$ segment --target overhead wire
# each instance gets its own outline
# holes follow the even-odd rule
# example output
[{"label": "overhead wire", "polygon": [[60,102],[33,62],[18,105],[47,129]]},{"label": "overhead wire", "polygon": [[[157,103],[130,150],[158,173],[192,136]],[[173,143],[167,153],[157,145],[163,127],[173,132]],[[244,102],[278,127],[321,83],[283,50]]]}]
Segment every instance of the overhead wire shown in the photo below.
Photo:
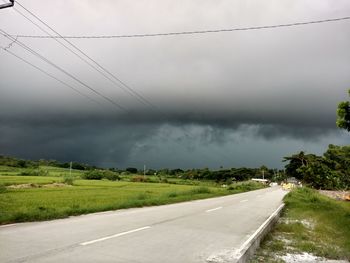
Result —
[{"label": "overhead wire", "polygon": [[[25,59],[21,57],[13,52],[9,50],[9,47],[4,47],[0,46],[0,48],[18,59],[36,69],[46,75],[52,78],[71,89],[79,94],[84,97],[91,101],[100,105],[102,105],[100,102],[90,97],[72,86],[58,78],[48,72],[37,66]],[[13,41],[12,43],[14,43]]]},{"label": "overhead wire", "polygon": [[[29,52],[33,55],[44,61],[48,64],[52,66],[66,75],[70,77],[86,88],[88,89],[97,95],[108,101],[115,106],[121,110],[128,112],[128,110],[124,107],[118,103],[103,94],[90,86],[75,76],[62,68],[51,61],[42,55],[32,49],[17,39],[16,44],[18,45]],[[6,32],[4,30],[0,29],[0,34],[12,41],[16,40]]]},{"label": "overhead wire", "polygon": [[227,32],[242,31],[259,30],[280,28],[287,27],[291,27],[308,25],[315,24],[334,22],[348,20],[350,20],[350,15],[345,17],[333,18],[321,20],[308,21],[304,22],[298,22],[282,24],[270,25],[257,26],[243,27],[232,28],[220,29],[204,30],[186,31],[175,32],[155,33],[136,34],[114,35],[98,35],[86,36],[88,35],[82,36],[71,36],[67,35],[65,36],[59,35],[55,36],[33,35],[28,35],[20,34],[16,36],[23,38],[53,38],[76,39],[101,39],[124,38],[132,38],[155,37],[166,36],[189,35],[203,34],[214,33],[222,33]]},{"label": "overhead wire", "polygon": [[[108,70],[94,59],[92,58],[73,43],[66,39],[58,32],[49,25],[35,14],[21,4],[17,1],[17,5],[18,5],[43,24],[53,32],[61,39],[67,43],[85,57],[95,65],[93,65],[83,58],[78,54],[68,47],[62,43],[58,41],[59,43],[81,59],[91,67],[96,70],[105,77],[118,87],[137,99],[142,103],[147,105],[155,109],[159,109],[155,105],[142,95],[136,91],[115,75]],[[33,21],[20,12],[16,8],[17,12],[18,12],[32,23],[35,25],[49,36],[57,41],[57,38],[38,25]],[[97,70],[96,66],[99,68]],[[109,77],[105,75],[111,76]]]}]

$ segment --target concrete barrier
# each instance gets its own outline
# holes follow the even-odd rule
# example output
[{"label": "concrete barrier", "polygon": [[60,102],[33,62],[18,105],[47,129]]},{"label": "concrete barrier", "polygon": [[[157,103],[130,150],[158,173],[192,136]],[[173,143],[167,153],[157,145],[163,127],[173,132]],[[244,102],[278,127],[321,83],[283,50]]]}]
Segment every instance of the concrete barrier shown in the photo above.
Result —
[{"label": "concrete barrier", "polygon": [[239,251],[235,260],[230,262],[239,263],[244,263],[248,261],[254,254],[257,248],[259,247],[260,243],[265,236],[272,228],[278,220],[282,211],[284,207],[284,204],[281,204],[274,212],[257,230],[252,236],[250,236],[248,240],[241,246]]}]

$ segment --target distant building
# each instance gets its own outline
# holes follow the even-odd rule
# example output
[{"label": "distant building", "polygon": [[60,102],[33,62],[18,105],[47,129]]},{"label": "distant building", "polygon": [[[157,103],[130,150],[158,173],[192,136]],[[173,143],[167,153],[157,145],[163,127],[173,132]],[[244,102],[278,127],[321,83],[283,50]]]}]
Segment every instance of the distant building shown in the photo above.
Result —
[{"label": "distant building", "polygon": [[269,180],[265,179],[256,178],[252,178],[251,180],[257,182],[263,183],[264,184],[268,184]]}]

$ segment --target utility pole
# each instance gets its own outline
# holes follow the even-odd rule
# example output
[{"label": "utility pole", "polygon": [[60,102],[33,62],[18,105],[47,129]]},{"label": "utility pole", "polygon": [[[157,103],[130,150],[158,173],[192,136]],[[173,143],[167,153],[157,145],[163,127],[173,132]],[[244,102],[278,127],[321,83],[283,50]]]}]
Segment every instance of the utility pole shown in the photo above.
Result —
[{"label": "utility pole", "polygon": [[70,163],[70,176],[71,178],[72,165],[72,160]]},{"label": "utility pole", "polygon": [[146,165],[144,163],[143,175],[145,176],[146,169]]},{"label": "utility pole", "polygon": [[9,3],[4,4],[0,5],[0,9],[11,7],[15,6],[14,5],[14,0],[9,0]]}]

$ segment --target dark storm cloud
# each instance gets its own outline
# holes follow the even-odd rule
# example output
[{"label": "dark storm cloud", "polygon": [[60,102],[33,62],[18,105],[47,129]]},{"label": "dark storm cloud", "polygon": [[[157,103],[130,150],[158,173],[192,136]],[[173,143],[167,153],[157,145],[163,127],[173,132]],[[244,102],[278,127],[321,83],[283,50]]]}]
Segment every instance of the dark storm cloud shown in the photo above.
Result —
[{"label": "dark storm cloud", "polygon": [[114,123],[108,123],[100,121],[95,121],[83,122],[75,120],[70,120],[65,119],[63,123],[54,118],[43,122],[35,121],[37,122],[4,123],[0,124],[0,134],[1,132],[0,146],[2,153],[19,155],[28,158],[49,158],[67,161],[73,160],[95,164],[100,164],[104,162],[112,162],[122,164],[128,159],[130,151],[134,148],[135,144],[139,141],[154,134],[156,128],[149,125],[131,125],[125,126]]},{"label": "dark storm cloud", "polygon": [[[109,82],[68,52],[51,40],[20,39],[106,96],[121,104],[128,112],[121,111],[92,92],[37,59],[30,56],[14,43],[11,50],[72,85],[101,104],[91,102],[5,53],[0,51],[0,153],[18,155],[29,158],[53,158],[66,161],[73,160],[109,165],[125,165],[150,157],[149,162],[167,165],[172,161],[180,166],[183,162],[189,167],[191,162],[199,165],[214,158],[230,159],[225,154],[232,149],[232,154],[244,164],[246,158],[240,157],[242,152],[256,146],[273,147],[266,144],[278,141],[284,148],[293,147],[298,141],[302,147],[308,144],[325,146],[324,137],[336,140],[339,135],[335,127],[335,115],[337,102],[346,99],[346,91],[350,82],[349,21],[301,27],[195,36],[113,40],[71,40],[82,49],[148,99],[156,108],[148,107]],[[346,16],[350,15],[350,5],[348,1],[315,0],[306,2],[293,0],[281,2],[277,0],[261,1],[198,1],[144,0],[135,2],[125,1],[101,1],[98,6],[92,1],[52,1],[39,4],[23,0],[23,4],[63,34],[70,35],[85,35],[146,33],[269,25]],[[13,34],[42,34],[13,10],[5,10],[0,17],[1,28]],[[281,151],[276,145],[274,164],[279,162]],[[0,36],[0,46],[7,46],[10,42]],[[264,150],[259,158],[268,158]]]}]

